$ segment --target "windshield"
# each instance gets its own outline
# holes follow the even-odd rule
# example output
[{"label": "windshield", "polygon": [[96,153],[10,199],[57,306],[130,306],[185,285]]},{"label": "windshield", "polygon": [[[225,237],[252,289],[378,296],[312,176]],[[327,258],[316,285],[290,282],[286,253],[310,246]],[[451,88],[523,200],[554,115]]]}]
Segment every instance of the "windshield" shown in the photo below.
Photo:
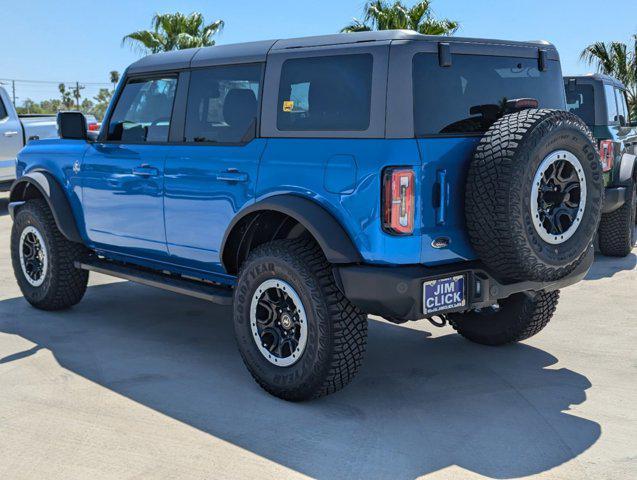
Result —
[{"label": "windshield", "polygon": [[537,59],[494,56],[470,55],[454,55],[451,67],[440,67],[437,54],[421,53],[414,56],[413,65],[414,111],[415,130],[416,136],[443,134],[470,134],[483,133],[499,118],[507,111],[507,102],[514,99],[531,98],[538,100],[539,108],[553,108],[564,109],[564,94],[559,61],[547,61],[548,67],[545,71],[539,71]]}]

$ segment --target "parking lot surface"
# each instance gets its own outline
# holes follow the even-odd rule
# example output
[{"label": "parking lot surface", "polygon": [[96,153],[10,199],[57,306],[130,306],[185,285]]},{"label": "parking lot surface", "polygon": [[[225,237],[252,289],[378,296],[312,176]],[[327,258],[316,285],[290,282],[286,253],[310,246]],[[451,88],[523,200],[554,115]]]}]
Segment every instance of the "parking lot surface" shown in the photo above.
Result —
[{"label": "parking lot surface", "polygon": [[6,194],[0,194],[0,479],[77,479],[356,478],[471,478],[632,479],[637,477],[637,250],[624,260],[598,257],[586,280],[563,291],[556,316],[544,332],[522,344],[493,348],[470,344],[447,327],[439,329],[424,321],[398,326],[372,318],[366,359],[356,380],[344,391],[316,401],[294,404],[269,396],[253,382],[234,345],[231,309],[94,274],[85,300],[71,311],[50,313],[34,310],[21,297],[10,266],[9,235],[11,222],[6,210]]}]

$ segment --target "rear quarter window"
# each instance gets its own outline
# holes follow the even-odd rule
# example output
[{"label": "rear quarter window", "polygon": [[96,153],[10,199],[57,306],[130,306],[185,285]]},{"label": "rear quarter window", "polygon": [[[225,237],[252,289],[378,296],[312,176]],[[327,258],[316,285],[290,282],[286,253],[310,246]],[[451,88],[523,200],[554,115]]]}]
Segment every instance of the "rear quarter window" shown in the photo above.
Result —
[{"label": "rear quarter window", "polygon": [[351,54],[320,57],[313,57],[287,60],[283,63],[278,95],[277,114],[277,129],[281,131],[363,131],[368,129],[370,122],[373,58],[372,54]]},{"label": "rear quarter window", "polygon": [[519,98],[533,98],[538,100],[540,108],[555,108],[564,109],[564,97],[563,84],[559,62],[549,61],[547,70],[539,71],[537,59],[494,56],[470,55],[453,55],[451,67],[440,67],[437,54],[427,53],[415,54],[413,61],[414,127],[417,136],[444,134],[458,135],[483,133],[503,114],[506,101]]}]

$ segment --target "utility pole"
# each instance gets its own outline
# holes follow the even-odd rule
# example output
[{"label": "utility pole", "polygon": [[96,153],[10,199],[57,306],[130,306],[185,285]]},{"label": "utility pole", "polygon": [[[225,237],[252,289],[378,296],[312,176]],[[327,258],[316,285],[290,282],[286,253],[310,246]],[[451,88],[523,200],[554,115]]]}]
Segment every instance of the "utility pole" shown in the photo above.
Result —
[{"label": "utility pole", "polygon": [[15,80],[12,80],[12,98],[13,104],[15,107],[16,103],[16,99],[15,84]]},{"label": "utility pole", "polygon": [[76,96],[75,94],[76,101],[76,105],[78,112],[80,109],[79,99],[80,97],[80,87],[79,82],[76,81]]}]

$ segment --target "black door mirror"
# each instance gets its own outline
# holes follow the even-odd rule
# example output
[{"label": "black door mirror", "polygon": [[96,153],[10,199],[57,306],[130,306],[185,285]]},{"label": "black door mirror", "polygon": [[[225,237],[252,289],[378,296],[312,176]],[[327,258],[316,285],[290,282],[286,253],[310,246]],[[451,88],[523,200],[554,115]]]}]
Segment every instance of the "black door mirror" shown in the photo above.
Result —
[{"label": "black door mirror", "polygon": [[81,112],[60,112],[57,116],[58,133],[61,138],[65,139],[88,140],[86,119]]}]

